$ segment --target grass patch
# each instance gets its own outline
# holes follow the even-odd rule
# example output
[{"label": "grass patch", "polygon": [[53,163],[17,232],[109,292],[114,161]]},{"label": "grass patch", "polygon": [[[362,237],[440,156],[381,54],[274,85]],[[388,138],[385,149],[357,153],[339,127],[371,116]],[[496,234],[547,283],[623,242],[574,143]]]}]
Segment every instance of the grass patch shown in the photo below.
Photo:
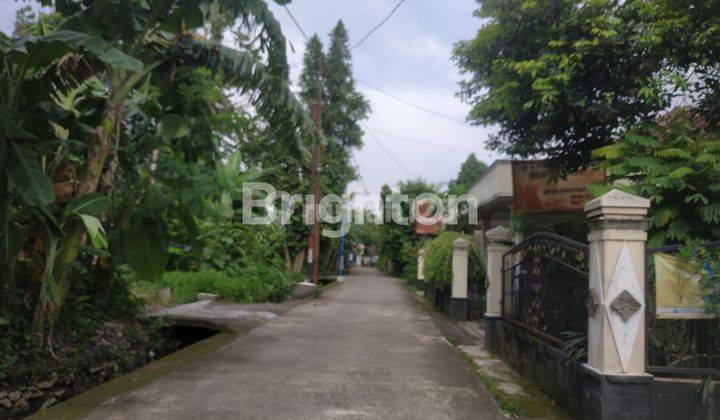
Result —
[{"label": "grass patch", "polygon": [[322,298],[323,295],[325,291],[325,286],[321,284],[318,284],[315,288],[313,295],[313,298],[318,299]]},{"label": "grass patch", "polygon": [[406,288],[410,293],[417,294],[417,293],[419,290],[419,288],[415,285],[410,283],[406,283]]},{"label": "grass patch", "polygon": [[508,395],[498,388],[497,381],[484,373],[471,357],[456,347],[456,349],[460,352],[461,356],[469,366],[471,366],[485,388],[492,397],[498,404],[503,411],[510,415],[517,416],[521,414],[522,410],[517,397],[515,396]]},{"label": "grass patch", "polygon": [[260,270],[247,270],[238,275],[231,275],[213,270],[202,270],[195,272],[185,272],[177,271],[165,273],[162,279],[158,283],[136,282],[132,285],[133,292],[150,303],[156,300],[158,290],[168,286],[171,290],[173,303],[182,304],[196,301],[197,293],[208,293],[217,294],[220,298],[244,303],[261,302],[281,302],[290,297],[293,284],[298,281],[297,275],[272,268],[267,268]]},{"label": "grass patch", "polygon": [[510,395],[500,389],[498,385],[499,381],[485,374],[472,358],[456,346],[462,357],[473,369],[483,385],[504,412],[513,416],[518,416],[522,415],[525,418],[536,418],[543,419],[547,418],[558,419],[572,419],[573,417],[556,405],[555,401],[542,392],[533,382],[525,379],[516,384],[520,386],[525,395]]}]

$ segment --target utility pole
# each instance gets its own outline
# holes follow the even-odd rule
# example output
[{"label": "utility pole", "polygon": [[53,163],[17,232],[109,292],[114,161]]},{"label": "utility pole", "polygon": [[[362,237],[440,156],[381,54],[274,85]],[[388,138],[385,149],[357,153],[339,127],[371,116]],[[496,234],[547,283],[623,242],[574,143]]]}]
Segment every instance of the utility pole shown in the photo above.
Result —
[{"label": "utility pole", "polygon": [[341,218],[341,231],[344,234],[340,237],[339,244],[338,277],[338,281],[342,281],[344,277],[345,271],[345,236],[344,232],[348,222],[348,218],[343,205],[342,213]]},{"label": "utility pole", "polygon": [[320,241],[320,172],[322,148],[321,140],[322,126],[323,77],[323,59],[322,54],[319,57],[317,73],[317,94],[314,108],[312,114],[316,135],[312,158],[311,179],[312,192],[314,197],[313,220],[311,239],[312,246],[309,250],[309,261],[311,265],[311,282],[318,285],[319,279]]}]

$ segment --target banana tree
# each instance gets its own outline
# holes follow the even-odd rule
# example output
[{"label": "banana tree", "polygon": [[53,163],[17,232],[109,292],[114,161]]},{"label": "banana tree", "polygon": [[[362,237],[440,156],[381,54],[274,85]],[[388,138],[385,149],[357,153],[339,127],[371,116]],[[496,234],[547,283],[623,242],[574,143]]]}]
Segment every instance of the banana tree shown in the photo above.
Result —
[{"label": "banana tree", "polygon": [[[110,191],[117,166],[117,156],[122,152],[127,116],[138,105],[127,100],[149,86],[160,89],[172,88],[173,77],[179,68],[201,66],[223,73],[226,84],[251,95],[253,105],[275,133],[300,138],[312,132],[310,118],[289,89],[284,41],[278,23],[263,0],[234,0],[200,1],[180,0],[130,1],[100,0],[85,2],[71,1],[55,2],[57,11],[68,18],[52,33],[42,38],[1,39],[0,47],[8,70],[2,80],[7,82],[6,109],[18,112],[15,122],[10,111],[1,122],[3,139],[0,143],[0,162],[23,162],[20,169],[10,167],[1,174],[3,201],[2,220],[4,267],[9,270],[16,255],[18,236],[9,224],[11,209],[21,206],[29,208],[49,225],[57,243],[51,245],[53,257],[46,262],[44,281],[53,283],[37,302],[35,329],[40,344],[44,343],[57,320],[70,287],[73,273],[67,268],[75,262],[88,237],[88,227],[82,217],[69,218],[62,223],[54,221],[48,208],[54,201],[51,183],[37,145],[64,131],[75,122],[58,104],[61,94],[94,76],[103,82],[105,100],[96,106],[100,117],[83,145],[78,174],[70,192],[73,197],[82,197]],[[210,24],[218,11],[239,21],[254,37],[252,41],[268,59],[266,66],[255,52],[229,48],[198,36],[194,30]],[[23,112],[42,103],[56,117],[47,119],[47,132],[39,135],[27,130]],[[166,121],[158,126],[159,131],[178,129]],[[38,92],[42,93],[40,102],[36,97]]]},{"label": "banana tree", "polygon": [[[80,73],[69,71],[62,78],[57,76],[64,59],[73,56],[75,51],[82,50],[94,60],[107,66],[136,68],[140,63],[127,57],[100,37],[72,31],[60,31],[42,36],[11,39],[0,33],[0,60],[3,64],[0,76],[0,155],[0,223],[0,269],[4,283],[0,285],[6,293],[15,278],[15,264],[28,230],[20,221],[29,217],[41,223],[46,241],[45,247],[48,255],[57,253],[57,240],[63,233],[61,225],[56,219],[50,206],[56,201],[50,174],[49,156],[59,149],[66,148],[71,142],[68,137],[69,129],[73,129],[72,116],[57,103],[56,96],[80,84],[83,77]],[[55,265],[47,262],[43,279],[49,279]],[[44,283],[43,290],[49,290]]]}]

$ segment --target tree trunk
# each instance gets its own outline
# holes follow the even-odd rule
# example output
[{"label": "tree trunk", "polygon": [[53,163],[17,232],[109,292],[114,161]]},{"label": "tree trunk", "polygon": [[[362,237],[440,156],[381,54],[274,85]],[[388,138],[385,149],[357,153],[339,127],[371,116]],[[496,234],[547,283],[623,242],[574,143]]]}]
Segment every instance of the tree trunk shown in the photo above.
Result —
[{"label": "tree trunk", "polygon": [[293,262],[291,257],[290,254],[288,246],[286,242],[284,242],[283,245],[284,259],[287,271],[292,271],[293,269]]},{"label": "tree trunk", "polygon": [[[73,219],[65,227],[65,235],[61,241],[61,245],[56,258],[52,275],[56,282],[58,294],[57,301],[50,304],[44,299],[38,299],[35,315],[34,328],[39,344],[43,344],[57,322],[65,300],[69,291],[73,272],[69,265],[76,261],[78,254],[77,245],[83,245],[86,239],[85,228],[81,220]],[[76,197],[96,192],[103,173],[106,160],[111,151],[112,138],[117,126],[122,108],[122,104],[115,104],[109,103],[100,126],[96,130],[96,134],[86,156],[85,169],[76,191]]]},{"label": "tree trunk", "polygon": [[303,268],[303,263],[305,259],[306,254],[306,250],[304,247],[296,256],[293,266],[293,271],[297,273],[301,272]]}]

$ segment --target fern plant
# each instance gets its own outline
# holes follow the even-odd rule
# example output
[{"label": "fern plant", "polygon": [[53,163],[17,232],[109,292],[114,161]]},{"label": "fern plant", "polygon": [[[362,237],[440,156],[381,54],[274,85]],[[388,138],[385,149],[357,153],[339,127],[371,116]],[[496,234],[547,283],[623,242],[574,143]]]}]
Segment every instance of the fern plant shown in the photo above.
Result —
[{"label": "fern plant", "polygon": [[593,157],[607,172],[608,184],[591,187],[591,192],[598,195],[616,187],[647,198],[651,201],[649,228],[650,234],[649,246],[696,241],[708,241],[720,238],[720,138],[714,127],[709,127],[698,113],[693,110],[684,108],[674,110],[658,121],[627,134],[619,142],[594,150]]}]

